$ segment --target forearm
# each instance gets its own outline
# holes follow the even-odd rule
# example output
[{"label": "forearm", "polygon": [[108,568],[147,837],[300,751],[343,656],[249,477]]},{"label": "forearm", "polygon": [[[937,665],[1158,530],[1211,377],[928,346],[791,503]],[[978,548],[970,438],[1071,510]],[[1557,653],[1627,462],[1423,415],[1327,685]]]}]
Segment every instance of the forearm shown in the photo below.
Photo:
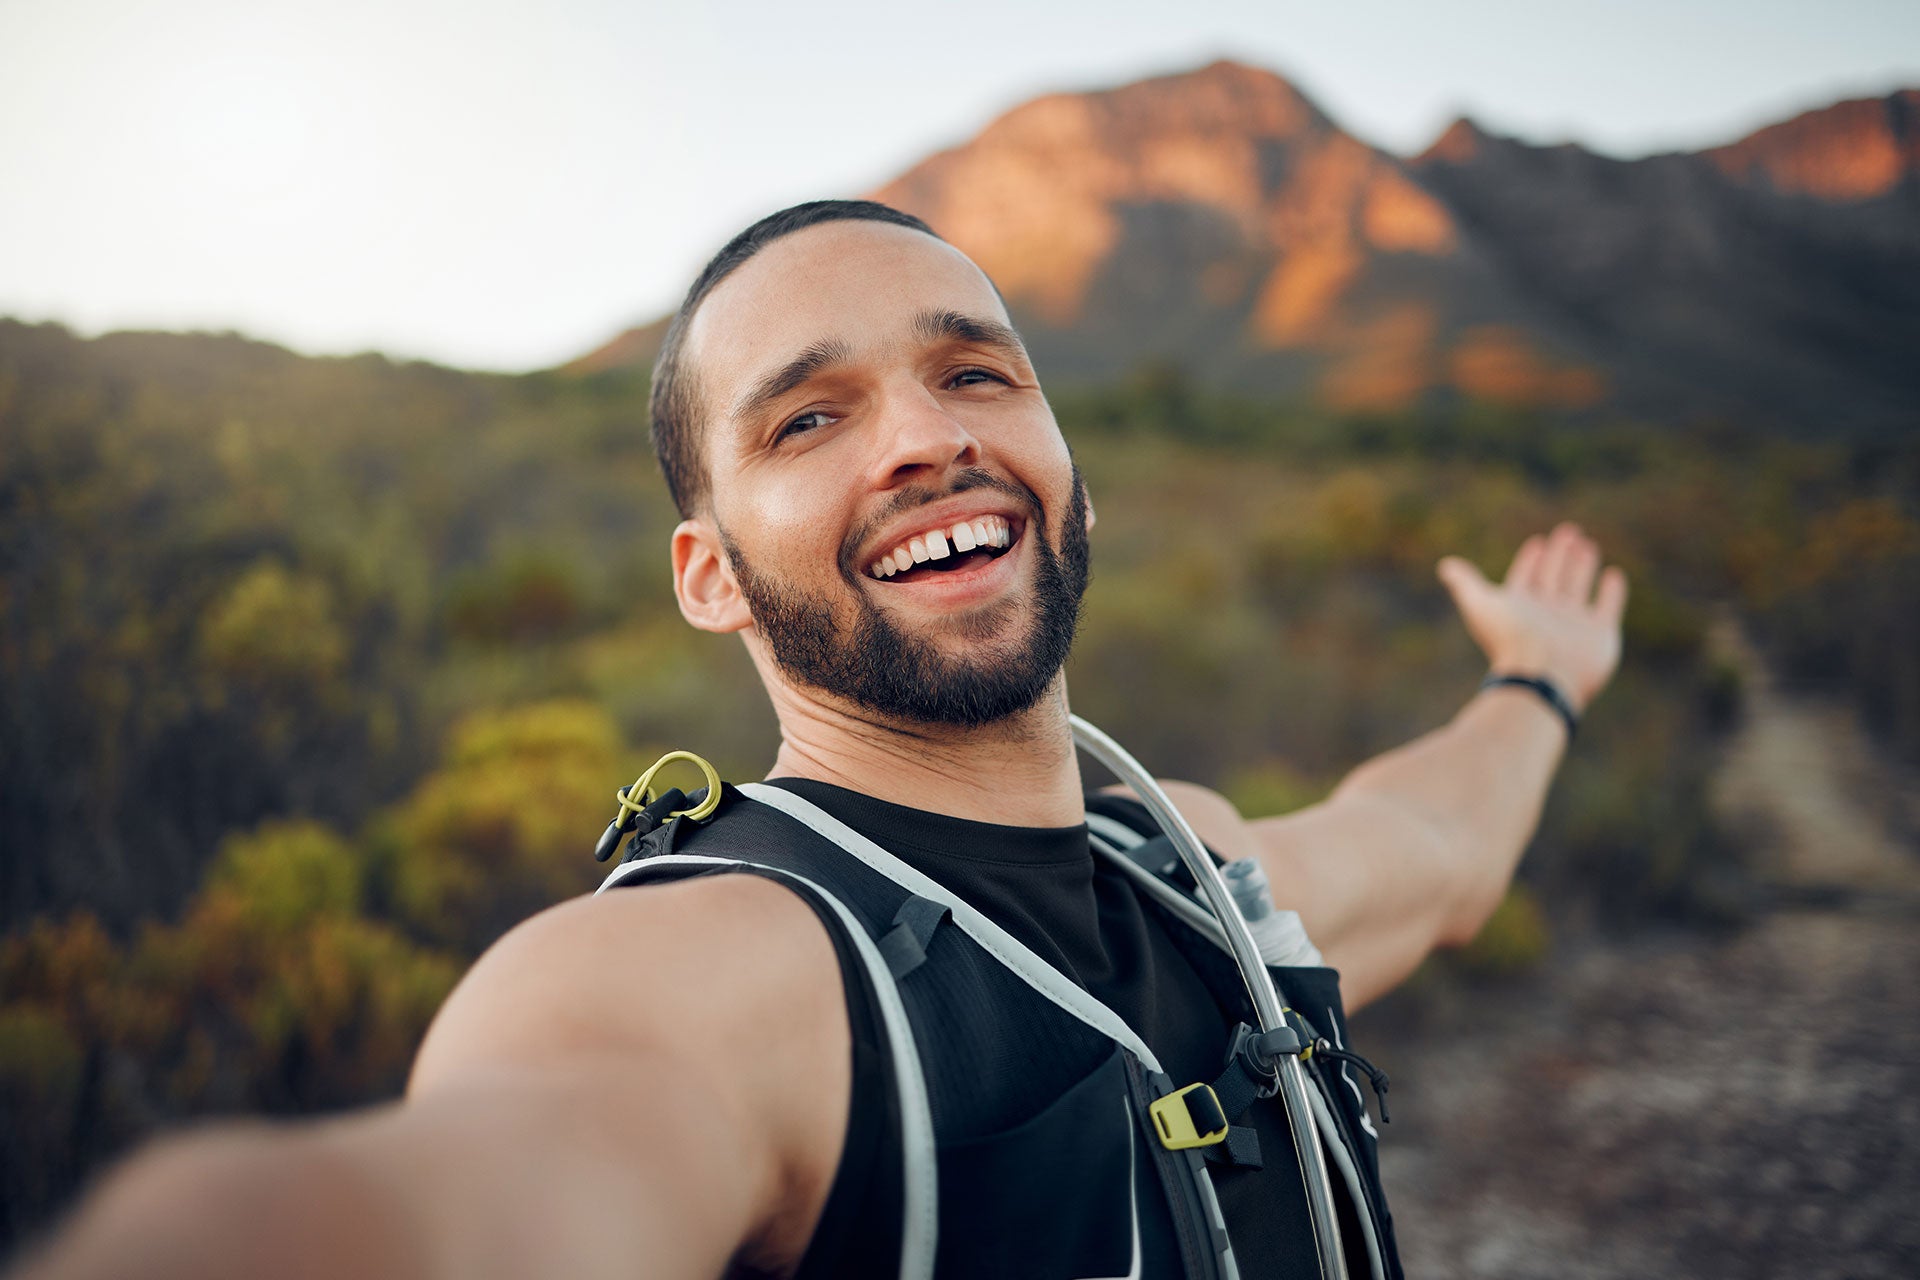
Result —
[{"label": "forearm", "polygon": [[538,1275],[711,1277],[723,1271],[745,1232],[756,1162],[741,1153],[732,1169],[724,1136],[697,1130],[690,1114],[712,1108],[666,1106],[644,1136],[580,1123],[577,1087],[603,1093],[607,1080],[555,1082],[536,1092],[485,1087],[315,1125],[230,1127],[159,1145],[115,1173],[19,1280],[86,1280],[135,1274],[167,1280],[222,1280],[226,1277],[472,1277]]},{"label": "forearm", "polygon": [[303,1134],[296,1136],[262,1126],[232,1127],[159,1144],[115,1171],[41,1253],[30,1261],[17,1280],[89,1280],[137,1273],[152,1280],[221,1280],[225,1277],[357,1275],[375,1277],[412,1277],[432,1274],[423,1244],[401,1214],[353,1165]]},{"label": "forearm", "polygon": [[1551,711],[1524,691],[1503,689],[1479,693],[1447,725],[1358,766],[1325,801],[1301,811],[1246,822],[1247,846],[1221,848],[1231,856],[1257,856],[1265,865],[1280,904],[1298,910],[1310,936],[1342,978],[1343,996],[1351,1010],[1394,988],[1438,945],[1469,942],[1503,895],[1535,826],[1550,778],[1565,748],[1565,729]]},{"label": "forearm", "polygon": [[1360,765],[1341,783],[1327,803],[1332,806],[1355,801],[1391,807],[1429,834],[1428,845],[1438,860],[1431,869],[1446,909],[1438,918],[1436,942],[1458,943],[1470,939],[1502,896],[1537,825],[1546,794],[1566,747],[1566,730],[1554,713],[1530,690],[1508,687],[1480,692],[1445,726]]}]

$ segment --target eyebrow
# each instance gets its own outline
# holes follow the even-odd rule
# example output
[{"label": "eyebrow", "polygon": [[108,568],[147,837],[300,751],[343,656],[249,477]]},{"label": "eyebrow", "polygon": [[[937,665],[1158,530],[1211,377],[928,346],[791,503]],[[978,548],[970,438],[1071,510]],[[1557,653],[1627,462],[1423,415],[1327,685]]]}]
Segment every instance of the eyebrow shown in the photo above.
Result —
[{"label": "eyebrow", "polygon": [[[730,416],[737,421],[750,421],[774,402],[825,371],[853,361],[852,348],[842,339],[825,339],[811,345],[790,360],[757,380],[733,407]],[[917,337],[924,342],[955,341],[990,347],[1023,362],[1030,362],[1023,342],[1013,327],[988,318],[970,316],[951,310],[928,310],[916,316],[912,326]]]},{"label": "eyebrow", "polygon": [[991,319],[969,316],[950,310],[929,310],[915,317],[914,328],[917,335],[925,342],[955,341],[996,348],[1023,361],[1029,358],[1019,334],[1010,326]]},{"label": "eyebrow", "polygon": [[745,396],[734,405],[731,415],[735,420],[745,420],[756,416],[769,405],[827,369],[851,362],[853,355],[850,345],[839,339],[827,339],[813,344],[789,361],[756,381]]}]

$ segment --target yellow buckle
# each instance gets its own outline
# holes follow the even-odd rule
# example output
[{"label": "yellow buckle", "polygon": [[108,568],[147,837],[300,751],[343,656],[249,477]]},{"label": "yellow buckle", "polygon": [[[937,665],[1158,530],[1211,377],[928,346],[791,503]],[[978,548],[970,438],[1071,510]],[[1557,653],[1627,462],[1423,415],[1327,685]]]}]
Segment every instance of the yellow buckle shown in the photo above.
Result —
[{"label": "yellow buckle", "polygon": [[1215,1115],[1224,1114],[1217,1097],[1208,1083],[1196,1083],[1173,1092],[1150,1104],[1149,1111],[1157,1127],[1160,1140],[1168,1150],[1179,1150],[1219,1144],[1227,1137],[1228,1126],[1224,1124],[1212,1132],[1201,1133],[1197,1128],[1186,1100],[1186,1095],[1204,1089]]}]

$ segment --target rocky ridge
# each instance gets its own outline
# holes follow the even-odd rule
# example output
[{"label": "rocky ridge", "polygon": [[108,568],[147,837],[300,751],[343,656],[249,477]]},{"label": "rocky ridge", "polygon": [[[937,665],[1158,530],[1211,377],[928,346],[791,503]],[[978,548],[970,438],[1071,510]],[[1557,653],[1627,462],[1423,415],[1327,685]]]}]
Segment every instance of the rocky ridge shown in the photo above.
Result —
[{"label": "rocky ridge", "polygon": [[[1404,160],[1358,140],[1280,75],[1225,61],[1104,91],[1046,95],[1009,111],[965,144],[935,154],[871,194],[925,218],[995,277],[1050,382],[1105,382],[1149,363],[1177,366],[1202,384],[1310,401],[1341,411],[1394,410],[1433,400],[1488,401],[1578,413],[1598,407],[1670,417],[1757,416],[1809,431],[1910,424],[1920,395],[1920,249],[1920,90],[1833,105],[1701,153],[1616,160],[1571,144],[1546,148],[1496,136],[1462,119],[1419,156]],[[581,370],[642,366],[657,349],[659,323],[623,334],[573,366]]]}]

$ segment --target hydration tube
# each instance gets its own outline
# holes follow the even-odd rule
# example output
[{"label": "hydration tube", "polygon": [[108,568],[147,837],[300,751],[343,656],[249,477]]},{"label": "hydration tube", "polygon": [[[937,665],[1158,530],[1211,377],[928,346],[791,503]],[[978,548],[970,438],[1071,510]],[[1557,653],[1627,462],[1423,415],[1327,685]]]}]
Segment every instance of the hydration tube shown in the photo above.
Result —
[{"label": "hydration tube", "polygon": [[[1287,1028],[1280,999],[1257,946],[1220,871],[1192,829],[1150,773],[1113,739],[1079,716],[1069,716],[1076,744],[1108,768],[1136,793],[1156,819],[1200,887],[1229,944],[1263,1032]],[[1308,1086],[1299,1056],[1283,1053],[1274,1064],[1306,1190],[1320,1271],[1324,1280],[1349,1280],[1331,1189],[1307,1090]]]}]

